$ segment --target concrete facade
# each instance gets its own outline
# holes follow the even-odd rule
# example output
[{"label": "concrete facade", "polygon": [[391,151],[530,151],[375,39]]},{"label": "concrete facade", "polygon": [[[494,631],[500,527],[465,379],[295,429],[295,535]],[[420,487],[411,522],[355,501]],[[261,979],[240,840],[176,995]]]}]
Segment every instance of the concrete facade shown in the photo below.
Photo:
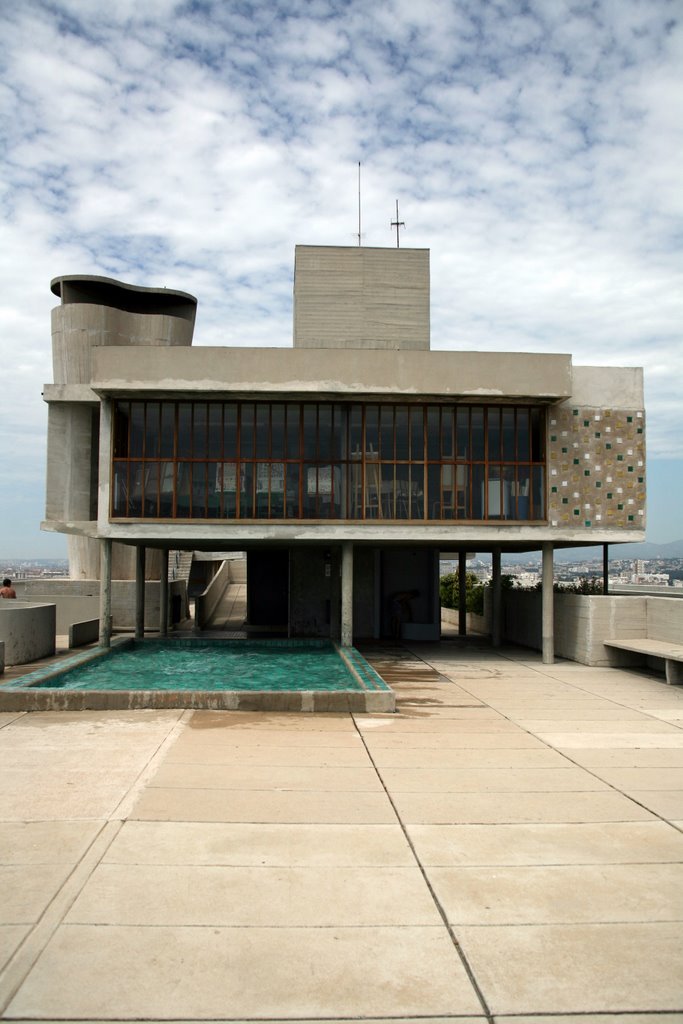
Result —
[{"label": "concrete facade", "polygon": [[[347,634],[378,637],[387,634],[390,593],[403,586],[420,592],[412,616],[416,632],[432,637],[440,619],[434,567],[441,551],[518,551],[584,544],[608,544],[645,539],[645,425],[642,372],[639,368],[575,367],[568,354],[429,351],[429,251],[299,246],[296,250],[294,293],[294,348],[191,348],[196,300],[182,292],[135,288],[101,278],[56,278],[52,286],[63,302],[53,315],[54,382],[43,390],[49,406],[46,527],[69,536],[72,577],[100,576],[101,543],[111,544],[111,575],[115,580],[135,577],[135,546],[144,546],[146,578],[158,578],[162,550],[248,551],[256,580],[259,551],[286,551],[287,628],[303,635],[344,635],[344,564],[353,573],[353,627],[346,616]],[[516,404],[537,412],[543,427],[543,517],[435,518],[425,488],[423,517],[289,518],[113,517],[114,406],[118,401],[327,402],[349,409],[353,403],[403,403],[403,407],[510,407]],[[402,570],[417,559],[421,567],[416,576]],[[352,560],[342,558],[346,545],[353,545]],[[274,608],[264,586],[263,601]]]}]

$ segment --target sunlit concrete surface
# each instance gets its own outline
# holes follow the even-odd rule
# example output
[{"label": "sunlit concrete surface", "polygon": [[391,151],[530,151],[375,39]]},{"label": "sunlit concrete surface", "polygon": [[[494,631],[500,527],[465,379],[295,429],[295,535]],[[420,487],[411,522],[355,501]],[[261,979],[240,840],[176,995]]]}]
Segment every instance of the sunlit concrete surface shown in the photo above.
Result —
[{"label": "sunlit concrete surface", "polygon": [[364,653],[397,691],[399,714],[377,715],[158,711],[7,714],[0,716],[0,962],[0,1011],[4,1020],[336,1021],[353,1018],[532,1024],[672,1024],[683,1020],[683,691],[645,673],[561,663],[543,666],[535,653],[448,642],[412,648],[369,647]]}]

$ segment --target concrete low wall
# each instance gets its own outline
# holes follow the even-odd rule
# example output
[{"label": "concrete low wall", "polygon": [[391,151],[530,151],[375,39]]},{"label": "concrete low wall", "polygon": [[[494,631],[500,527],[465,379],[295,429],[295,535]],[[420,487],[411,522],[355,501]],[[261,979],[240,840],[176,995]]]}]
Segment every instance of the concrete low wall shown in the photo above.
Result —
[{"label": "concrete low wall", "polygon": [[56,609],[54,604],[41,604],[16,600],[0,602],[0,638],[4,643],[6,664],[11,665],[23,664],[54,655],[56,636]]},{"label": "concrete low wall", "polygon": [[[663,597],[608,595],[583,595],[555,593],[554,599],[555,655],[593,666],[606,666],[614,664],[614,653],[605,647],[605,641],[646,637],[677,643],[683,635],[683,604]],[[503,640],[541,650],[541,630],[542,596],[540,592],[516,590],[503,592]]]},{"label": "concrete low wall", "polygon": [[99,640],[99,618],[74,623],[69,627],[68,634],[68,645],[70,649],[93,643]]},{"label": "concrete low wall", "polygon": [[202,628],[210,621],[231,581],[231,562],[225,561],[213,577],[204,592],[195,599],[195,624],[197,628]]},{"label": "concrete low wall", "polygon": [[[99,580],[43,580],[18,581],[15,587],[19,598],[33,601],[55,603],[57,610],[57,635],[67,635],[73,623],[91,619],[99,616]],[[112,615],[114,629],[127,630],[135,627],[135,580],[112,580]],[[160,585],[158,581],[145,581],[145,629],[155,630],[159,628],[159,603]],[[180,618],[187,616],[187,585],[182,579],[169,583],[170,600],[178,600],[181,607]]]}]

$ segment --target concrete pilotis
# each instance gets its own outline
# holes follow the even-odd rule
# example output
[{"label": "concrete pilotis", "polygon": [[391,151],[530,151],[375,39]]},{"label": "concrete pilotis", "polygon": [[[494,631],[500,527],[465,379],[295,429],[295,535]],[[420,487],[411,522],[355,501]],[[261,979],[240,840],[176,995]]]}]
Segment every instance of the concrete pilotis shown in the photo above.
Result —
[{"label": "concrete pilotis", "polygon": [[111,600],[111,579],[112,543],[111,539],[101,539],[101,557],[100,564],[101,568],[100,585],[100,623],[99,644],[103,647],[110,647],[112,627]]},{"label": "concrete pilotis", "polygon": [[160,621],[159,630],[161,635],[165,637],[168,633],[169,605],[168,571],[169,567],[169,550],[164,548],[161,552],[160,593]]},{"label": "concrete pilotis", "polygon": [[345,541],[342,545],[342,574],[341,625],[341,646],[351,646],[353,641],[353,544]]},{"label": "concrete pilotis", "polygon": [[141,545],[136,548],[136,581],[135,596],[136,600],[135,607],[135,639],[142,639],[144,635],[145,609],[145,572],[146,550],[144,546]]},{"label": "concrete pilotis", "polygon": [[494,548],[492,552],[492,645],[497,648],[501,646],[502,638],[502,595],[501,572],[501,552],[500,548]]},{"label": "concrete pilotis", "polygon": [[542,658],[543,664],[554,664],[554,621],[553,560],[553,545],[549,542],[545,542],[542,549]]},{"label": "concrete pilotis", "polygon": [[467,557],[466,552],[460,550],[458,558],[458,575],[459,597],[458,620],[458,635],[465,636],[467,631],[466,627],[467,611],[466,569]]}]

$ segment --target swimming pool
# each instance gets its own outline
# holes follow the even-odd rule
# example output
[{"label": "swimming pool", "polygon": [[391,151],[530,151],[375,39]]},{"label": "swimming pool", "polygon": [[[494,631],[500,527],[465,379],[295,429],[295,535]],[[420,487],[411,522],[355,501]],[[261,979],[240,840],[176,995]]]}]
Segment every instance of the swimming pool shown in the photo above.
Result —
[{"label": "swimming pool", "polygon": [[118,640],[110,650],[96,649],[68,658],[58,666],[36,671],[0,688],[0,710],[181,707],[242,710],[355,711],[395,711],[394,693],[355,648],[343,648],[329,641],[283,640],[254,641],[193,638],[173,639]]}]

